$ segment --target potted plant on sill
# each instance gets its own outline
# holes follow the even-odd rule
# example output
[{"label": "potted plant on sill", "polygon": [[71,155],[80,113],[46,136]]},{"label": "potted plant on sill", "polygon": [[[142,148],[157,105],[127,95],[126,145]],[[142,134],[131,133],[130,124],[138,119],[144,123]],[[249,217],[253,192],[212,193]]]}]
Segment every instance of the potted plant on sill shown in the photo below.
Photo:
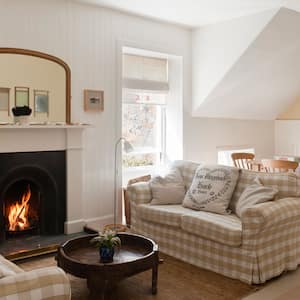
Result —
[{"label": "potted plant on sill", "polygon": [[106,230],[102,232],[99,232],[99,235],[91,239],[90,242],[96,246],[99,250],[100,260],[100,262],[104,263],[108,263],[113,261],[114,251],[116,246],[120,246],[121,245],[121,241],[116,232],[111,230]]}]

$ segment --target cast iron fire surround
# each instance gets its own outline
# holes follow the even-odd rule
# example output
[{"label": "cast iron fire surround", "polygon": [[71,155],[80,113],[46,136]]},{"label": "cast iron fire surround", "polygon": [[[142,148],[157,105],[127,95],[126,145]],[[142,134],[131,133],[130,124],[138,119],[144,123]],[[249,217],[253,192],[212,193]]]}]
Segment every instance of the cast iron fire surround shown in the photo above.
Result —
[{"label": "cast iron fire surround", "polygon": [[65,151],[43,151],[41,152],[29,152],[7,153],[0,153],[0,241],[4,241],[5,237],[3,210],[3,205],[2,201],[7,190],[11,185],[20,180],[26,180],[31,181],[39,187],[41,194],[40,219],[40,235],[55,234],[62,234],[64,231],[64,226],[66,210],[66,155]]}]

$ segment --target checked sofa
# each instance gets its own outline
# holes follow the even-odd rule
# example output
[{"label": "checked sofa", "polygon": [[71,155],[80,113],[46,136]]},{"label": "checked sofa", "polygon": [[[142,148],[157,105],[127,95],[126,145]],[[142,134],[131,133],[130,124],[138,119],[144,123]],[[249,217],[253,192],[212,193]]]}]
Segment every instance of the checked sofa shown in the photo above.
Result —
[{"label": "checked sofa", "polygon": [[[300,177],[294,173],[262,173],[241,169],[238,180],[229,205],[232,213],[228,215],[224,215],[202,211],[194,211],[179,204],[173,205],[151,205],[152,194],[149,182],[141,182],[127,186],[127,192],[131,210],[131,228],[133,232],[144,235],[155,240],[158,244],[161,251],[169,255],[202,268],[207,269],[234,279],[238,279],[249,284],[261,284],[287,270],[295,270],[300,262],[300,197]],[[277,200],[258,204],[248,208],[240,218],[235,214],[235,204],[244,190],[258,175],[266,186],[276,186],[279,191]],[[182,176],[186,191],[190,187],[196,170],[200,164],[187,161],[176,161],[173,166],[179,170]]]},{"label": "checked sofa", "polygon": [[67,300],[71,299],[71,292],[69,280],[63,270],[57,267],[48,267],[25,272],[20,268],[0,255],[0,300],[26,300],[24,299],[37,300],[45,299],[50,300]]}]

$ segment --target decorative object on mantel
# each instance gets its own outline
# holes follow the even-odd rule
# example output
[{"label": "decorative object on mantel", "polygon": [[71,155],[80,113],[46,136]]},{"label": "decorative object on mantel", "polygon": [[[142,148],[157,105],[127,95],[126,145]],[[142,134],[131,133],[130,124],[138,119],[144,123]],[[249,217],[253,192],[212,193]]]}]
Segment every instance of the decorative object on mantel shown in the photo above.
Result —
[{"label": "decorative object on mantel", "polygon": [[15,87],[15,106],[18,107],[25,106],[29,106],[29,88],[27,87]]},{"label": "decorative object on mantel", "polygon": [[105,225],[104,229],[106,230],[109,229],[118,232],[126,231],[126,226],[125,226],[121,224],[117,224],[117,182],[118,174],[117,157],[118,147],[119,145],[123,140],[124,144],[124,148],[123,148],[126,153],[132,152],[133,151],[133,147],[130,142],[127,141],[124,137],[120,137],[115,144],[115,148],[114,167],[114,223]]},{"label": "decorative object on mantel", "polygon": [[98,90],[91,90],[85,89],[84,92],[84,111],[103,111],[104,109],[104,91]]},{"label": "decorative object on mantel", "polygon": [[12,110],[14,117],[14,122],[17,124],[23,125],[25,124],[29,124],[29,117],[32,111],[28,106],[23,106],[21,107],[16,107],[12,108]]},{"label": "decorative object on mantel", "polygon": [[0,87],[0,111],[5,111],[9,115],[10,110],[9,107],[9,95],[10,89],[8,88]]},{"label": "decorative object on mantel", "polygon": [[34,90],[34,115],[41,114],[45,114],[48,118],[49,114],[49,91],[41,90]]},{"label": "decorative object on mantel", "polygon": [[117,235],[115,231],[109,230],[105,230],[107,231],[99,232],[99,235],[91,239],[90,242],[99,248],[100,262],[104,263],[108,263],[113,261],[114,251],[115,253],[115,247],[121,245],[121,241],[119,237]]}]

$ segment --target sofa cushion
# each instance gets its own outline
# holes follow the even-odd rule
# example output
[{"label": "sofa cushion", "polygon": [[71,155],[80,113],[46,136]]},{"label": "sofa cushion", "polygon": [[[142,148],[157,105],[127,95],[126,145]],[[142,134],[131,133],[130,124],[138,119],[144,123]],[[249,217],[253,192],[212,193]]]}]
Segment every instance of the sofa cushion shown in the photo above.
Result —
[{"label": "sofa cushion", "polygon": [[260,203],[262,203],[273,200],[278,193],[278,188],[276,187],[268,186],[264,186],[258,176],[251,185],[247,186],[241,195],[236,204],[236,215],[241,218],[243,212],[248,208]]},{"label": "sofa cushion", "polygon": [[297,180],[297,197],[300,197],[300,173],[298,172],[296,173],[295,173],[297,177],[296,182]]},{"label": "sofa cushion", "polygon": [[24,271],[21,269],[16,265],[6,259],[2,256],[0,254],[0,278],[2,278],[8,276],[15,275],[16,273],[20,273]]},{"label": "sofa cushion", "polygon": [[184,198],[186,192],[184,183],[181,174],[177,168],[173,168],[165,177],[159,176],[154,177],[149,183],[151,188],[152,194],[152,201],[149,203],[152,205],[181,204]]},{"label": "sofa cushion", "polygon": [[188,232],[199,236],[203,238],[215,241],[227,245],[239,247],[242,243],[242,225],[241,221],[237,216],[233,214],[229,215],[223,215],[212,213],[200,211],[195,212],[187,214],[181,217],[182,221],[181,225],[182,229]]},{"label": "sofa cushion", "polygon": [[187,191],[189,189],[194,177],[196,169],[201,165],[204,163],[180,160],[178,160],[173,162],[172,167],[173,167],[177,168],[180,172],[183,179],[184,184]]},{"label": "sofa cushion", "polygon": [[156,205],[142,204],[137,206],[137,213],[140,218],[144,220],[165,225],[180,227],[181,225],[181,217],[182,215],[190,212],[192,210],[182,207],[182,205]]},{"label": "sofa cushion", "polygon": [[8,265],[2,264],[0,262],[0,279],[4,277],[11,276],[11,275],[15,275],[16,273],[7,266]]},{"label": "sofa cushion", "polygon": [[223,214],[227,214],[231,213],[227,209],[233,193],[239,174],[239,169],[231,167],[219,165],[204,165],[198,167],[195,174],[192,184],[187,192],[183,202],[183,206],[196,210],[201,210]]},{"label": "sofa cushion", "polygon": [[277,187],[278,189],[277,199],[289,197],[297,197],[297,175],[294,173],[267,173],[251,171],[242,169],[240,173],[239,179],[232,197],[229,207],[234,213],[236,210],[236,204],[239,198],[247,186],[249,186],[253,182],[256,177],[259,177],[261,181],[264,186]]}]

